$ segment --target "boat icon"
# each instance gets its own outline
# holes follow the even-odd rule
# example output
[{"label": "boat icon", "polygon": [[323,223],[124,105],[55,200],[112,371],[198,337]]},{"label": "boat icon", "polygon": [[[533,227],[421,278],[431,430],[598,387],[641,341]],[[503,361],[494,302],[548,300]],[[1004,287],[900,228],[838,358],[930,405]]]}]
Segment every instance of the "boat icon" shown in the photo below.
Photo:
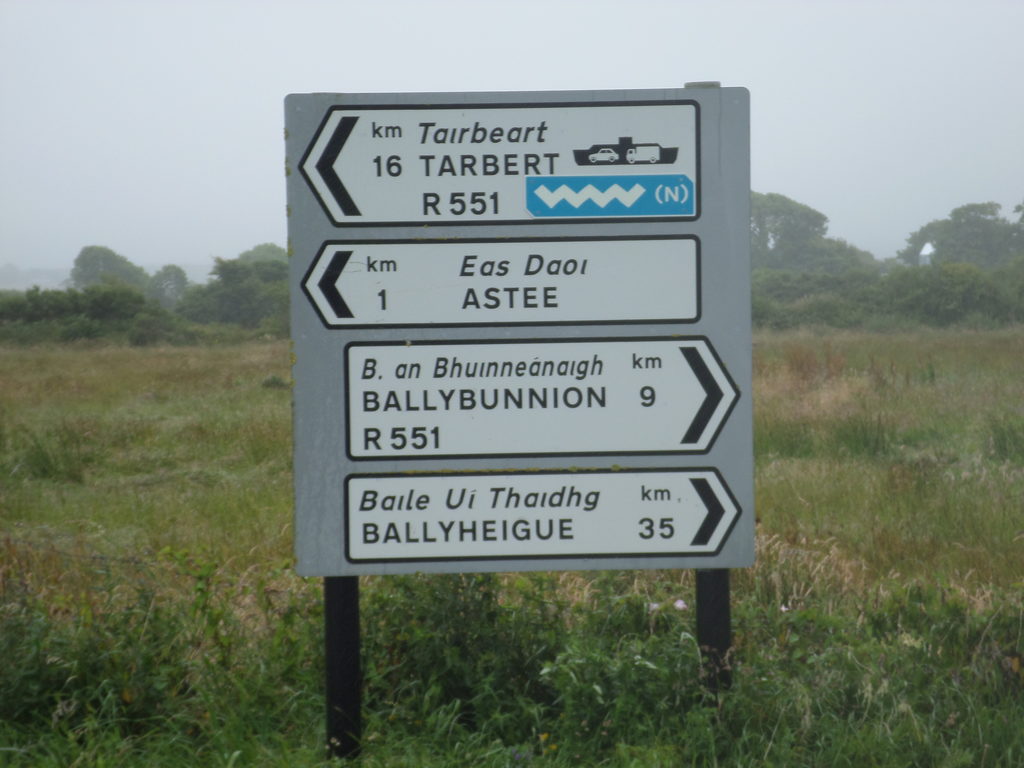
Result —
[{"label": "boat icon", "polygon": [[575,149],[573,153],[576,164],[582,166],[605,165],[631,165],[639,163],[652,164],[670,164],[675,162],[678,154],[678,147],[663,147],[659,144],[650,142],[644,143],[635,143],[632,137],[620,137],[616,144],[595,144],[586,149]]}]

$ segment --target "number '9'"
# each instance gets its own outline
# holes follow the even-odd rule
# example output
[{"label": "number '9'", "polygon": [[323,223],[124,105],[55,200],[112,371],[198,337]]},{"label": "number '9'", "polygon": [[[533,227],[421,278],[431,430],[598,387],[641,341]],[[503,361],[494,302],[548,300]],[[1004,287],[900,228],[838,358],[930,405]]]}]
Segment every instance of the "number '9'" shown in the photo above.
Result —
[{"label": "number '9'", "polygon": [[641,403],[643,407],[650,407],[655,403],[656,397],[655,389],[651,386],[643,386],[640,390]]}]

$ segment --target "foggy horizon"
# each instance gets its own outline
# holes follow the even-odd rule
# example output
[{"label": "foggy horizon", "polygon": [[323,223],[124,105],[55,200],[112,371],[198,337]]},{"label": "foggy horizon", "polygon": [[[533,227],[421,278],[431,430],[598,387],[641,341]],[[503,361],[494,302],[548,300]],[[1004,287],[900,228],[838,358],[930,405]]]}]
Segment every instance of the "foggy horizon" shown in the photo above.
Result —
[{"label": "foggy horizon", "polygon": [[287,93],[587,90],[681,87],[687,82],[713,80],[750,89],[752,109],[752,189],[781,194],[828,216],[828,233],[884,260],[893,258],[912,232],[964,204],[995,201],[1006,219],[1024,199],[1024,105],[1014,78],[1024,61],[1017,37],[1024,26],[1024,4],[994,0],[965,5],[951,2],[775,3],[638,2],[629,7],[636,18],[657,17],[657,25],[602,24],[619,7],[611,2],[525,2],[508,4],[380,2],[371,7],[306,0],[279,6],[238,2],[133,3],[0,0],[0,93],[8,119],[0,125],[0,275],[60,271],[67,275],[83,246],[105,245],[150,272],[170,263],[182,266],[194,281],[219,258],[230,259],[264,241],[286,246],[283,101]]}]

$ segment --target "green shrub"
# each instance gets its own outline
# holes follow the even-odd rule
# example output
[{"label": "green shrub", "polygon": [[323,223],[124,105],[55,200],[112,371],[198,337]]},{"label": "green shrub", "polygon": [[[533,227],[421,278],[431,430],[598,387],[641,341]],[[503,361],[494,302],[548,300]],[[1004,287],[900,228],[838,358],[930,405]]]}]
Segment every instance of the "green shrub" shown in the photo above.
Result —
[{"label": "green shrub", "polygon": [[15,424],[5,412],[0,411],[0,427],[4,437],[0,444],[0,472],[10,480],[29,479],[79,483],[83,482],[85,471],[91,457],[81,430],[68,420],[53,427],[37,430]]},{"label": "green shrub", "polygon": [[438,704],[451,705],[452,722],[466,728],[482,731],[491,738],[508,739],[534,730],[551,701],[540,675],[544,663],[552,659],[560,642],[562,625],[553,590],[545,590],[545,577],[521,578],[517,582],[521,588],[513,605],[503,605],[499,578],[491,574],[461,574],[457,575],[393,577],[376,583],[365,599],[366,657],[371,663],[367,674],[369,706],[388,710],[392,718],[408,723],[426,720]]},{"label": "green shrub", "polygon": [[992,454],[998,459],[1007,461],[1024,462],[1024,414],[1009,411],[998,415],[990,416],[988,420],[988,428]]},{"label": "green shrub", "polygon": [[0,617],[0,651],[5,661],[0,667],[0,721],[38,727],[48,725],[66,733],[79,733],[91,727],[115,727],[122,736],[141,732],[180,712],[179,700],[190,695],[187,643],[173,610],[164,609],[152,594],[142,588],[126,606],[93,605],[91,598],[66,606],[75,614],[69,618],[51,616],[45,606],[28,599],[4,602]]}]

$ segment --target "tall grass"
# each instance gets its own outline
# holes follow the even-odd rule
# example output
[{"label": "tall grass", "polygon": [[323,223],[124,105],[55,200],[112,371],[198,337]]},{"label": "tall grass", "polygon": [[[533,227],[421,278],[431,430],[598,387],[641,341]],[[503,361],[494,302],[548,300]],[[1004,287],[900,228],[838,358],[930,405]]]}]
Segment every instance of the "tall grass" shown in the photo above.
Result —
[{"label": "tall grass", "polygon": [[[0,381],[0,434],[5,435],[0,453],[1,497],[6,523],[52,525],[88,536],[101,551],[118,554],[169,547],[188,549],[211,559],[243,559],[246,566],[270,555],[274,563],[290,557],[290,543],[279,533],[290,524],[290,428],[289,389],[264,383],[288,380],[287,352],[284,344],[260,344],[238,347],[136,350],[121,348],[47,348],[4,350],[5,365]],[[269,540],[277,543],[274,553],[267,550]]]},{"label": "tall grass", "polygon": [[[756,567],[733,572],[733,689],[713,694],[705,685],[694,632],[692,571],[653,571],[379,577],[362,579],[366,726],[362,761],[366,766],[657,765],[1011,766],[1024,763],[1024,578],[1024,464],[1021,416],[1024,334],[1000,331],[894,334],[759,334],[755,354],[755,434],[758,535]],[[288,349],[283,343],[214,348],[137,349],[68,347],[0,349],[0,735],[0,764],[15,766],[320,765],[324,763],[320,584],[292,574]]]},{"label": "tall grass", "polygon": [[880,336],[857,334],[759,336],[755,361],[755,441],[758,509],[763,524],[792,539],[838,537],[849,552],[863,558],[878,576],[896,572],[908,578],[944,577],[981,587],[993,582],[1006,586],[1017,581],[1024,472],[1016,453],[1018,422],[1008,407],[1024,400],[1024,382],[1014,368],[1024,357],[1024,341],[1019,334],[962,332]]}]

